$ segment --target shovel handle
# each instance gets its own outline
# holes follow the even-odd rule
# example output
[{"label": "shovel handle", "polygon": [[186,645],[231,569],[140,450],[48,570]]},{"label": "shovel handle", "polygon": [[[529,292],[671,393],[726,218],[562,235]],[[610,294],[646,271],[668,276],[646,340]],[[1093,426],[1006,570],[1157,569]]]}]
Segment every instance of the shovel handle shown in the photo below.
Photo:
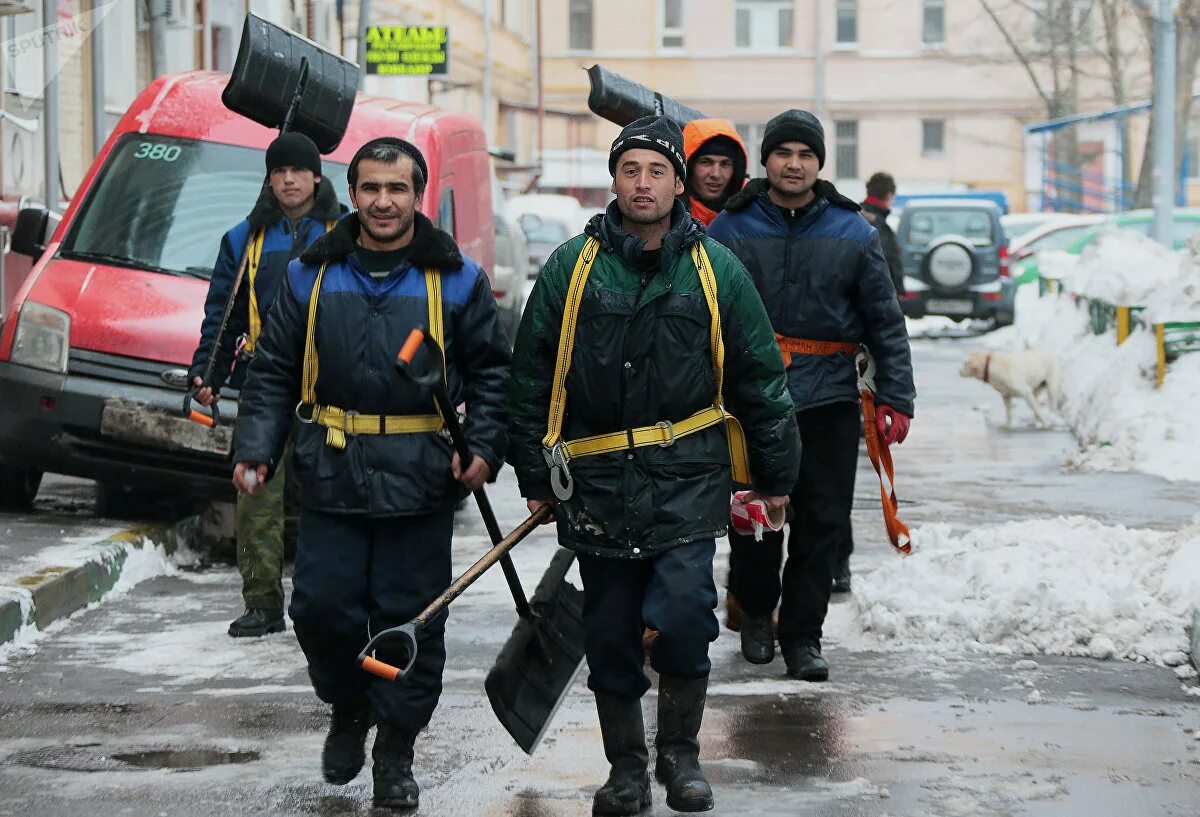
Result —
[{"label": "shovel handle", "polygon": [[214,427],[214,417],[193,408],[190,410],[189,417],[190,420],[206,427]]},{"label": "shovel handle", "polygon": [[379,677],[389,681],[395,681],[400,674],[400,669],[384,662],[378,660],[370,656],[365,656],[362,661],[362,668],[366,671]]},{"label": "shovel handle", "polygon": [[425,333],[419,328],[412,330],[398,354],[397,358],[407,364],[411,364],[416,353],[424,341]]}]

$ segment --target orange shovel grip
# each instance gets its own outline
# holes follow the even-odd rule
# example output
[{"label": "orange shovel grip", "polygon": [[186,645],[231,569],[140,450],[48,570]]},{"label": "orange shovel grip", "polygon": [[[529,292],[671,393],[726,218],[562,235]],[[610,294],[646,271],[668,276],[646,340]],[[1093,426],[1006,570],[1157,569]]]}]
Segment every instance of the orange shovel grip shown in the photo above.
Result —
[{"label": "orange shovel grip", "polygon": [[413,329],[403,345],[397,357],[407,364],[411,362],[417,351],[423,342],[425,335],[421,329]]},{"label": "orange shovel grip", "polygon": [[401,670],[393,666],[369,656],[363,658],[362,668],[368,672],[390,681],[395,681]]},{"label": "orange shovel grip", "polygon": [[214,421],[212,417],[195,409],[191,409],[189,419],[192,421],[210,428],[214,425]]}]

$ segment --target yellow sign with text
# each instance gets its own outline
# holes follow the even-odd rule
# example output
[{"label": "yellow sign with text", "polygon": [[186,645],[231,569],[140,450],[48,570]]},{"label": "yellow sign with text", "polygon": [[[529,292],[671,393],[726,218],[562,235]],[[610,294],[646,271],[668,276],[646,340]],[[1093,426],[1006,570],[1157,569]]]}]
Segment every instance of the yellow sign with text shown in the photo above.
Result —
[{"label": "yellow sign with text", "polygon": [[366,73],[384,76],[411,76],[444,75],[448,73],[448,26],[369,26],[365,38],[364,66]]}]

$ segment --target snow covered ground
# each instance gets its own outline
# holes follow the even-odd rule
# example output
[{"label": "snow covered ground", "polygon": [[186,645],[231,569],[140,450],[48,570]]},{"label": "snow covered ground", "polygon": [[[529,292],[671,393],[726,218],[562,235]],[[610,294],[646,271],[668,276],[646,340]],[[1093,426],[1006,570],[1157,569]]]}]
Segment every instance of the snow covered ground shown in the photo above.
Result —
[{"label": "snow covered ground", "polygon": [[[1036,288],[1026,285],[1017,292],[1016,325],[989,335],[987,345],[999,350],[1035,348],[1055,354],[1062,372],[1063,400],[1060,411],[1080,442],[1081,451],[1072,464],[1092,470],[1137,471],[1175,480],[1200,481],[1200,460],[1191,452],[1194,407],[1200,404],[1200,354],[1185,355],[1169,365],[1163,388],[1155,388],[1156,346],[1152,329],[1136,329],[1123,345],[1116,347],[1114,333],[1092,336],[1086,310],[1069,296],[1038,298]],[[1200,320],[1200,242],[1185,252],[1169,252],[1141,235],[1118,231],[1103,236],[1079,258],[1056,256],[1045,259],[1056,274],[1062,274],[1066,291],[1122,305],[1146,305],[1151,320]]]}]

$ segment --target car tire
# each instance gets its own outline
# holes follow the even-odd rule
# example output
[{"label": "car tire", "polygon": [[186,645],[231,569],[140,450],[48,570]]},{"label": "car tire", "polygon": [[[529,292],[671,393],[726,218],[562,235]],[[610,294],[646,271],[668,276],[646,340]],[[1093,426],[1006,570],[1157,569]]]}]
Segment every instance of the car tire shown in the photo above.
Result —
[{"label": "car tire", "polygon": [[28,467],[18,466],[0,465],[0,510],[28,510],[32,505],[38,493],[43,475],[42,471]]}]

